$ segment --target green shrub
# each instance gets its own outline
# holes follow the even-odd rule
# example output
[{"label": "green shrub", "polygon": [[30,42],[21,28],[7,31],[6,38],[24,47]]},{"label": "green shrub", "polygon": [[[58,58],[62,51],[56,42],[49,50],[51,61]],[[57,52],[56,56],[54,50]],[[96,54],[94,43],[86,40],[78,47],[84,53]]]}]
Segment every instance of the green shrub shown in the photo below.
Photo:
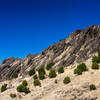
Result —
[{"label": "green shrub", "polygon": [[58,73],[63,73],[64,71],[64,67],[60,67],[58,70]]},{"label": "green shrub", "polygon": [[35,74],[35,71],[33,67],[29,72],[29,76],[31,76]]},{"label": "green shrub", "polygon": [[3,84],[5,85],[2,85],[1,90],[1,92],[5,92],[3,91],[7,90],[7,84]]},{"label": "green shrub", "polygon": [[17,89],[18,92],[23,92],[27,94],[27,93],[31,93],[30,92],[29,88],[28,88],[25,86],[21,84],[21,85],[18,86]]},{"label": "green shrub", "polygon": [[93,62],[97,62],[98,61],[98,57],[97,56],[93,56],[92,61]]},{"label": "green shrub", "polygon": [[33,76],[33,78],[34,80],[38,78],[36,74]]},{"label": "green shrub", "polygon": [[56,78],[55,82],[57,85],[58,82]]},{"label": "green shrub", "polygon": [[51,70],[49,73],[49,77],[52,78],[56,77],[56,73],[55,70]]},{"label": "green shrub", "polygon": [[27,86],[28,84],[26,80],[23,80],[22,84],[23,86]]},{"label": "green shrub", "polygon": [[43,65],[38,71],[39,75],[41,73],[45,74],[46,73]]},{"label": "green shrub", "polygon": [[12,94],[11,92],[10,96],[11,98],[15,98],[16,96],[16,94]]},{"label": "green shrub", "polygon": [[45,75],[42,71],[40,74],[39,72],[39,79],[41,80],[45,79]]},{"label": "green shrub", "polygon": [[92,69],[99,69],[99,66],[97,62],[93,62],[92,65]]},{"label": "green shrub", "polygon": [[79,69],[77,68],[75,69],[74,70],[74,74],[81,75],[82,73],[83,72]]},{"label": "green shrub", "polygon": [[81,65],[80,63],[77,67],[79,70],[83,72],[87,70],[87,68],[85,64],[83,62]]},{"label": "green shrub", "polygon": [[34,86],[41,86],[41,84],[39,80],[37,79],[35,80],[34,81]]},{"label": "green shrub", "polygon": [[92,58],[92,62],[95,62],[100,63],[100,56],[95,56]]},{"label": "green shrub", "polygon": [[70,76],[69,78],[68,76],[64,78],[63,83],[66,84],[70,83],[71,81],[70,80]]},{"label": "green shrub", "polygon": [[98,51],[98,57],[100,57],[100,51]]},{"label": "green shrub", "polygon": [[90,90],[96,90],[96,86],[93,84],[90,85]]},{"label": "green shrub", "polygon": [[75,70],[74,68],[74,74],[81,75],[82,73],[83,72],[88,70],[86,65],[83,63],[81,64],[79,64]]},{"label": "green shrub", "polygon": [[100,56],[98,56],[98,61],[96,62],[100,63]]},{"label": "green shrub", "polygon": [[10,75],[7,76],[9,80],[11,77]]},{"label": "green shrub", "polygon": [[54,64],[52,61],[51,63],[47,64],[46,69],[49,70],[51,69]]},{"label": "green shrub", "polygon": [[13,78],[17,78],[18,76],[18,72],[14,72],[12,76]]}]

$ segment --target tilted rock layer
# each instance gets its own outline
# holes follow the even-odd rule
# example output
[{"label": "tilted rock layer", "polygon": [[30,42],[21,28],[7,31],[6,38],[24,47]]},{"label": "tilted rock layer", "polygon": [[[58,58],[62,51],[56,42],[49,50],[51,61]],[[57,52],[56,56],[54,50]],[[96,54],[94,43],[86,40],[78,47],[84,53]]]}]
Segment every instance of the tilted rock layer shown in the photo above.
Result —
[{"label": "tilted rock layer", "polygon": [[[11,96],[10,98],[10,93],[16,93],[16,97],[15,100],[63,100],[100,100],[100,81],[99,83],[100,77],[100,69],[96,70],[91,69],[92,63],[92,58],[100,49],[100,26],[98,25],[93,25],[88,27],[84,30],[75,30],[77,31],[71,33],[67,39],[61,40],[57,43],[45,49],[39,54],[33,55],[29,54],[26,58],[20,59],[12,57],[9,58],[4,60],[0,66],[0,87],[5,83],[9,84],[8,85],[7,90],[1,93],[0,91],[0,100],[12,100]],[[54,66],[52,68],[56,70],[61,66],[64,66],[64,73],[60,74],[57,73],[57,77],[52,79],[48,78],[48,72],[46,69],[46,76],[47,76],[44,80],[40,81],[42,85],[41,87],[37,86],[38,87],[34,87],[33,82],[33,75],[31,78],[28,74],[27,76],[28,71],[32,68],[35,68],[36,70],[42,66],[42,65],[46,66],[49,62],[54,62]],[[16,91],[17,86],[21,84],[23,80],[27,80],[28,84],[28,88],[32,91],[28,94],[20,93]],[[87,65],[88,69],[89,70],[85,72],[84,71],[82,75],[76,75],[73,73],[74,69],[77,65],[77,64],[81,63],[83,62]],[[68,85],[63,84],[63,80],[66,76],[70,76],[71,81]],[[97,89],[93,91],[92,90],[91,92],[89,88],[90,84],[95,84]],[[17,79],[12,79],[12,75],[16,72],[20,73],[19,74]],[[24,77],[22,79],[21,75],[23,75],[24,73]],[[57,84],[56,85],[55,80],[57,80]],[[11,85],[12,83],[12,86],[8,86]]]},{"label": "tilted rock layer", "polygon": [[55,63],[53,67],[54,69],[58,69],[60,65],[66,67],[70,65],[74,65],[74,63],[78,63],[82,62],[86,60],[90,57],[94,55],[99,49],[100,51],[100,26],[98,25],[93,25],[88,27],[84,30],[77,30],[71,33],[67,39],[61,40],[57,43],[51,46],[50,46],[42,51],[42,53],[34,55],[29,54],[26,58],[20,59],[12,57],[4,60],[0,66],[0,78],[1,76],[0,80],[2,81],[9,78],[7,77],[9,76],[13,76],[11,75],[15,72],[17,72],[21,73],[21,67],[22,65],[25,71],[25,75],[29,69],[34,67],[35,68],[37,69],[43,65],[45,65],[51,62],[52,60]]}]

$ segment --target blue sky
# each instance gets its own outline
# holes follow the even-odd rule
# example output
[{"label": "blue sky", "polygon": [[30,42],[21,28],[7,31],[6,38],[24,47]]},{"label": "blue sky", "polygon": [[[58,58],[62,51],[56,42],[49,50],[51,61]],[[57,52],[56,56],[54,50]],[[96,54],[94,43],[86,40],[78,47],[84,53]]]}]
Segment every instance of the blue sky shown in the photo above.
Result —
[{"label": "blue sky", "polygon": [[88,26],[94,24],[100,25],[100,0],[0,0],[0,61],[2,61],[4,59],[12,56],[21,58],[26,56],[29,53],[33,54],[41,52],[43,49],[57,42],[61,39],[68,37],[69,34],[76,29],[84,29]]}]

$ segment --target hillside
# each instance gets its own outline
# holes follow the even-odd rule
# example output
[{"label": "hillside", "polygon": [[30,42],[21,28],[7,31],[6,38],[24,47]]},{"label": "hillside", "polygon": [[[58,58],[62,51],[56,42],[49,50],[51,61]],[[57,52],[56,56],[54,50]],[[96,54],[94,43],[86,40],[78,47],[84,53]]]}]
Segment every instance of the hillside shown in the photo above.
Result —
[{"label": "hillside", "polygon": [[[0,88],[5,82],[7,85],[7,90],[3,92],[0,93],[0,100],[13,100],[10,96],[11,93],[16,93],[16,98],[12,98],[15,100],[20,100],[18,99],[25,100],[100,100],[100,94],[99,96],[100,90],[100,82],[99,84],[100,76],[99,78],[100,73],[100,69],[96,70],[92,69],[91,67],[93,63],[92,59],[94,55],[98,55],[97,53],[100,49],[100,26],[98,25],[93,25],[88,27],[84,30],[79,29],[71,33],[67,39],[61,40],[57,43],[45,49],[39,54],[33,55],[29,54],[26,58],[20,59],[12,57],[4,60],[0,66]],[[45,71],[45,78],[42,79],[44,80],[40,80],[41,84],[41,86],[34,86],[34,82],[33,75],[28,76],[29,70],[30,70],[34,68],[35,71],[38,76],[38,70],[42,67],[43,67]],[[21,93],[16,90],[17,86],[21,84],[23,80],[27,80],[28,86],[30,93],[26,94],[22,92]],[[85,63],[87,67],[87,70],[85,71],[80,75],[75,74],[74,71],[77,66],[78,65],[82,63]],[[52,78],[49,77],[50,70],[55,70],[56,74],[57,74],[56,77]],[[68,76],[69,78],[70,76],[70,83],[66,84],[63,83],[64,78]],[[96,88],[97,89],[93,91],[89,89],[91,84],[95,84]],[[58,73],[58,69],[62,66],[64,68],[64,72],[62,73]],[[49,63],[53,66],[48,71],[46,67]],[[15,75],[18,74],[18,78],[17,75]]]}]

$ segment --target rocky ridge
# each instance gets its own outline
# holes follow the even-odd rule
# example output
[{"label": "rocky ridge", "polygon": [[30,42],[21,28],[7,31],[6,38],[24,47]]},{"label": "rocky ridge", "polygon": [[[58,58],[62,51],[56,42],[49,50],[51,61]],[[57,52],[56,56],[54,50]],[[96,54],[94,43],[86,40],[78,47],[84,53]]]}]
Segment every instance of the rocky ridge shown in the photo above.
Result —
[{"label": "rocky ridge", "polygon": [[34,55],[29,54],[26,58],[20,59],[12,57],[4,60],[0,66],[0,74],[1,76],[0,81],[2,81],[8,79],[8,76],[12,76],[13,73],[16,72],[20,73],[21,76],[21,67],[22,68],[24,68],[25,74],[26,74],[29,69],[33,68],[33,67],[37,69],[41,67],[43,65],[45,65],[52,61],[55,63],[53,67],[54,69],[58,69],[60,65],[66,67],[70,65],[74,65],[74,63],[78,63],[82,62],[86,60],[92,56],[99,50],[100,50],[100,26],[98,25],[93,25],[88,27],[84,30],[77,30],[71,33],[67,39],[61,40],[57,43],[51,46],[50,46],[42,51],[42,53]]},{"label": "rocky ridge", "polygon": [[[100,82],[97,80],[100,80],[100,70],[95,70],[91,69],[92,63],[92,57],[97,54],[98,51],[100,51],[100,26],[98,25],[93,25],[88,27],[84,30],[75,30],[77,31],[71,33],[67,39],[61,40],[57,43],[45,49],[39,54],[33,55],[29,54],[26,58],[20,59],[12,57],[9,58],[4,60],[0,66],[0,88],[4,83],[8,83],[7,90],[3,92],[0,92],[0,100],[13,100],[10,96],[11,93],[16,93],[16,98],[13,99],[18,100],[66,100],[100,100],[100,94],[99,96],[100,90]],[[33,75],[31,78],[28,74],[28,71],[34,67],[37,71],[42,65],[46,66],[46,65],[51,62],[55,62],[52,68],[53,69],[57,70],[59,67],[64,66],[64,73],[60,74],[57,73],[57,77],[56,77],[52,79],[48,78],[48,72],[46,69],[46,75],[45,79],[40,81],[42,85],[41,87],[37,86],[36,88],[33,84]],[[23,80],[27,80],[28,84],[28,86],[31,92],[28,94],[23,93],[19,93],[15,88],[21,84]],[[84,71],[82,75],[75,75],[73,72],[77,65],[84,62],[85,63],[88,69],[89,70],[85,72]],[[69,84],[65,85],[62,80],[67,76],[71,77],[71,81]],[[90,87],[89,89],[90,84],[95,84],[96,88],[96,90],[94,91],[90,91]],[[14,77],[12,77],[15,72],[18,72],[18,78],[12,79]],[[57,80],[57,84],[55,84],[55,80]],[[9,85],[13,84],[12,85],[12,86]]]}]

